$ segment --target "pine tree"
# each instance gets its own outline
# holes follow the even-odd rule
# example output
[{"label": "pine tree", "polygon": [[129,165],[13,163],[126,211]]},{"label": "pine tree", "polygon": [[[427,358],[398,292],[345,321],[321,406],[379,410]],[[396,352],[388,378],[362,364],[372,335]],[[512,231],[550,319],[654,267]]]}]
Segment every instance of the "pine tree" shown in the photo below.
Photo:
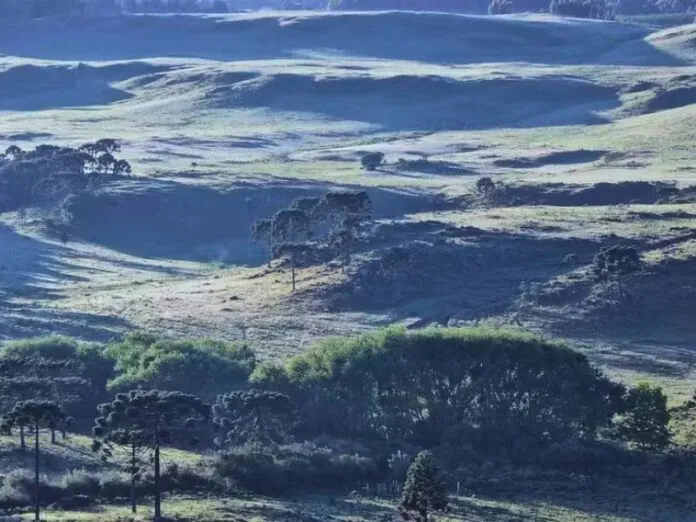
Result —
[{"label": "pine tree", "polygon": [[[148,446],[153,453],[154,477],[154,500],[155,522],[161,521],[161,483],[160,474],[161,466],[160,451],[162,446],[172,442],[173,438],[186,430],[190,431],[201,422],[206,422],[210,419],[211,408],[195,396],[179,392],[134,390],[127,393],[118,394],[112,402],[100,405],[98,409],[99,415],[95,420],[93,435],[98,439],[109,441],[110,433],[121,431],[122,440],[135,440],[136,435],[139,444]],[[191,444],[197,444],[197,439],[190,437]]]},{"label": "pine tree", "polygon": [[35,488],[34,497],[35,521],[40,521],[40,439],[39,437],[40,429],[53,427],[65,417],[65,413],[61,407],[56,403],[52,401],[36,400],[30,400],[17,403],[5,420],[11,425],[23,425],[32,426],[35,439]]},{"label": "pine tree", "polygon": [[428,522],[430,512],[444,510],[448,506],[446,483],[442,471],[431,451],[423,451],[417,455],[408,471],[402,499],[399,508],[404,520],[410,520],[413,515],[418,522]]}]

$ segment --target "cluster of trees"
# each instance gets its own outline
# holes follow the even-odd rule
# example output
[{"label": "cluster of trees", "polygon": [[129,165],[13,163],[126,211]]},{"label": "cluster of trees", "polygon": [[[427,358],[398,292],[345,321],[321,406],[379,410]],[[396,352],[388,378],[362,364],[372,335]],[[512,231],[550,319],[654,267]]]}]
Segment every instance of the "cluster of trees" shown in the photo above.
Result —
[{"label": "cluster of trees", "polygon": [[9,210],[40,203],[65,204],[66,200],[97,187],[107,179],[132,173],[131,165],[125,160],[117,158],[116,154],[122,149],[117,140],[106,138],[74,148],[43,144],[37,146],[32,150],[24,150],[16,145],[9,146],[0,156],[0,211]]},{"label": "cluster of trees", "polygon": [[[138,332],[110,346],[86,345],[59,338],[9,343],[0,356],[0,414],[4,431],[21,439],[20,451],[27,451],[26,439],[32,439],[38,456],[41,431],[55,432],[68,429],[93,434],[95,450],[103,459],[127,461],[133,510],[139,485],[147,474],[159,516],[163,484],[161,448],[173,444],[215,449],[219,456],[213,470],[251,489],[282,492],[290,484],[340,485],[362,476],[379,477],[396,467],[391,463],[382,465],[353,456],[333,457],[322,450],[287,445],[323,439],[366,441],[383,451],[384,462],[397,449],[424,449],[451,455],[449,464],[456,467],[462,445],[485,455],[500,455],[507,448],[518,448],[521,440],[531,452],[548,445],[598,440],[623,440],[644,449],[663,449],[671,440],[666,395],[658,388],[645,384],[629,389],[610,380],[579,354],[564,346],[517,333],[482,329],[431,329],[411,332],[394,328],[361,337],[326,341],[284,364],[258,363],[249,347],[214,341],[174,341]],[[409,474],[401,508],[405,516],[426,518],[431,510],[443,508],[444,484],[429,453],[418,456]],[[40,503],[38,486],[34,498],[37,510]]]},{"label": "cluster of trees", "polygon": [[322,197],[305,197],[297,199],[287,208],[279,210],[271,218],[259,220],[254,223],[251,230],[251,238],[253,242],[265,244],[268,254],[268,266],[271,267],[273,259],[286,258],[290,263],[292,278],[292,290],[296,291],[296,267],[300,259],[311,256],[312,252],[321,249],[328,250],[341,260],[342,271],[349,265],[355,246],[365,225],[372,219],[372,202],[366,191],[333,191],[327,193]]}]

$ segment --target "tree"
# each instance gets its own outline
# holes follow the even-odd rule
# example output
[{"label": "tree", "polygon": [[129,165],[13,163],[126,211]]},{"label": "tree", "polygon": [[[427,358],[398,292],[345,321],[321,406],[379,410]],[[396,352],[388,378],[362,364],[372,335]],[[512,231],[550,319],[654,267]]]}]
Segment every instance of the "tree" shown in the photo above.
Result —
[{"label": "tree", "polygon": [[306,213],[299,209],[287,208],[279,211],[274,215],[271,226],[271,234],[278,244],[278,250],[287,252],[291,264],[292,282],[292,287],[293,293],[296,289],[296,276],[295,269],[296,265],[297,249],[292,247],[305,242],[310,238],[311,234],[310,218]]},{"label": "tree", "polygon": [[271,267],[273,252],[272,220],[268,219],[261,219],[253,223],[251,230],[251,241],[254,243],[260,243],[262,242],[267,244],[268,254],[268,268]]},{"label": "tree", "polygon": [[132,514],[137,512],[137,501],[136,497],[137,485],[150,459],[150,447],[147,434],[144,430],[132,429],[114,428],[108,425],[100,427],[94,426],[93,431],[94,438],[92,446],[93,451],[101,454],[102,459],[106,461],[115,458],[118,454],[128,462],[128,470],[131,480],[131,493],[130,497]]},{"label": "tree", "polygon": [[218,438],[217,443],[221,448],[239,444],[250,444],[263,449],[274,448],[283,441],[289,428],[290,416],[294,410],[294,406],[287,395],[275,392],[256,390],[234,391],[219,397],[213,407],[214,421],[216,428],[223,431],[223,436]]},{"label": "tree", "polygon": [[350,263],[352,250],[360,229],[372,216],[372,202],[368,194],[364,191],[334,191],[326,194],[322,199],[320,207],[329,220],[330,226],[329,244],[337,251],[342,261],[342,270]]},{"label": "tree", "polygon": [[371,152],[363,155],[361,159],[361,163],[364,168],[369,171],[373,171],[383,165],[385,158],[384,153],[380,152]]},{"label": "tree", "polygon": [[627,274],[640,270],[642,266],[642,261],[639,254],[634,247],[619,245],[601,247],[593,260],[593,270],[597,279],[601,281]]},{"label": "tree", "polygon": [[5,155],[8,159],[15,160],[15,161],[21,158],[23,154],[23,150],[18,146],[16,145],[11,145],[6,149],[5,154]]},{"label": "tree", "polygon": [[482,177],[477,180],[476,185],[476,192],[481,196],[487,199],[491,197],[494,192],[496,188],[495,184],[490,177]]},{"label": "tree", "polygon": [[20,423],[31,425],[33,428],[35,440],[35,480],[34,485],[35,489],[34,496],[35,521],[40,521],[40,439],[39,437],[40,429],[52,426],[59,422],[65,417],[65,413],[59,405],[52,401],[38,400],[31,400],[17,403],[8,416],[8,421],[11,425]]},{"label": "tree", "polygon": [[430,513],[443,510],[448,506],[446,483],[442,472],[432,452],[424,451],[418,454],[408,471],[401,502],[399,507],[404,520],[412,520],[408,515],[415,514],[417,522],[428,522]]},{"label": "tree", "polygon": [[[93,435],[97,438],[106,437],[110,431],[122,430],[125,437],[134,437],[136,433],[153,452],[154,480],[154,500],[155,522],[161,521],[161,465],[160,451],[162,446],[171,442],[176,436],[193,429],[201,422],[207,422],[210,418],[212,408],[195,396],[173,391],[149,390],[151,391],[133,390],[128,393],[117,394],[114,401],[100,405],[98,409],[99,416],[95,420]],[[198,439],[190,438],[191,444],[196,444]]]},{"label": "tree", "polygon": [[626,410],[617,427],[618,435],[625,440],[634,442],[642,449],[663,449],[670,443],[671,435],[668,426],[670,415],[667,408],[667,398],[660,387],[652,386],[648,383],[640,383],[637,387],[630,389],[626,401]]},{"label": "tree", "polygon": [[132,168],[129,162],[125,160],[121,159],[116,161],[113,167],[113,171],[115,175],[122,174],[128,174],[132,173]]}]

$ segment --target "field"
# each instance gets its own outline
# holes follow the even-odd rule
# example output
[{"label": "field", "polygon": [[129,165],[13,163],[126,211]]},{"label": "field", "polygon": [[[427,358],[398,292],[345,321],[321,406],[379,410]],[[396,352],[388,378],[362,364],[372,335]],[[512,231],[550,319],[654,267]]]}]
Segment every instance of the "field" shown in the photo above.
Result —
[{"label": "field", "polygon": [[[0,340],[58,333],[101,342],[140,328],[170,335],[247,341],[266,359],[286,359],[322,338],[368,331],[398,322],[407,326],[489,324],[512,326],[567,340],[613,376],[629,383],[646,380],[663,385],[675,405],[694,393],[696,277],[696,182],[696,24],[663,29],[645,25],[525,15],[486,17],[400,12],[350,13],[263,13],[220,16],[124,16],[89,20],[55,19],[0,23],[0,151],[13,144],[28,149],[42,143],[73,146],[105,136],[120,140],[135,177],[96,192],[73,218],[67,243],[44,227],[46,209],[0,212]],[[301,197],[360,186],[369,192],[377,222],[344,274],[332,262],[299,268],[297,292],[292,293],[287,268],[266,269],[263,248],[249,243],[249,226]],[[461,498],[450,520],[626,521],[693,520],[694,515],[648,499],[612,503],[613,491],[592,508],[570,494],[496,500]],[[388,520],[388,506],[370,499],[275,501],[209,499],[204,502],[180,498],[172,510],[184,514],[196,510],[205,520]],[[619,243],[634,245],[644,259],[644,269],[625,278],[620,292],[594,281],[589,266],[600,247]],[[387,253],[409,252],[392,277],[368,279]],[[475,195],[476,181],[486,175],[505,189],[496,201],[483,201]],[[387,163],[374,172],[360,168],[362,154],[383,151]],[[98,514],[100,520],[117,519],[119,507]],[[48,520],[89,520],[96,514],[81,514]]]}]

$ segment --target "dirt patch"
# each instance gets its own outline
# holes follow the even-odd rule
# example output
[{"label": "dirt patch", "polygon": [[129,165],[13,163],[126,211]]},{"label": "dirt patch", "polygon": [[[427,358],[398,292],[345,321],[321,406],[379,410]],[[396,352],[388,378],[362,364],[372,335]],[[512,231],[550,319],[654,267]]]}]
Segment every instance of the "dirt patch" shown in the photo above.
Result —
[{"label": "dirt patch", "polygon": [[581,150],[557,151],[533,157],[508,158],[495,160],[493,164],[498,167],[515,168],[536,168],[548,165],[567,165],[593,162],[602,158],[609,151],[601,150],[591,150],[579,149]]}]

